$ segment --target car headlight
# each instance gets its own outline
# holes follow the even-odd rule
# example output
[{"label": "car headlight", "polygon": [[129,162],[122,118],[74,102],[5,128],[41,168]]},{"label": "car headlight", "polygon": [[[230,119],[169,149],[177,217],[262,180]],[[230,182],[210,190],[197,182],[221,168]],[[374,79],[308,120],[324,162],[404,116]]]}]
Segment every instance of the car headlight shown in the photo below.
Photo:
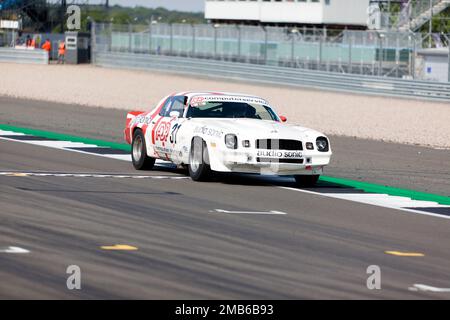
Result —
[{"label": "car headlight", "polygon": [[316,142],[317,150],[321,152],[325,152],[329,151],[329,145],[328,140],[324,137],[318,137],[316,140]]},{"label": "car headlight", "polygon": [[237,140],[237,136],[234,134],[228,134],[226,135],[225,136],[225,145],[230,149],[237,149],[238,145]]}]

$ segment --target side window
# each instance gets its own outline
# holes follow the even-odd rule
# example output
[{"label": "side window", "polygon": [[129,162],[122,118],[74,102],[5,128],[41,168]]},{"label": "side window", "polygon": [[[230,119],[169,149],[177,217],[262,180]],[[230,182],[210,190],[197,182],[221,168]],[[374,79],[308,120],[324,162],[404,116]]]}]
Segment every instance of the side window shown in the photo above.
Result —
[{"label": "side window", "polygon": [[185,106],[185,97],[183,96],[176,96],[178,97],[174,97],[173,102],[169,109],[168,114],[167,112],[166,116],[170,116],[171,111],[175,111],[179,112],[181,118],[182,117],[183,117]]},{"label": "side window", "polygon": [[166,115],[167,117],[170,112],[169,109],[170,111],[170,106],[173,98],[171,97],[169,98],[168,98],[161,110],[159,114],[159,115],[165,117]]}]

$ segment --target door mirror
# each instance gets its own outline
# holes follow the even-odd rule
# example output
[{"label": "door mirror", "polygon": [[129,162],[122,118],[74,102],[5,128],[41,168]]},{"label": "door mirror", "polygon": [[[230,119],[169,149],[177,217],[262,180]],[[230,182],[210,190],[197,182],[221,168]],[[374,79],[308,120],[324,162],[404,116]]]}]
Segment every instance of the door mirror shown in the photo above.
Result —
[{"label": "door mirror", "polygon": [[178,111],[171,111],[169,115],[171,118],[179,118],[180,116],[180,112]]},{"label": "door mirror", "polygon": [[284,116],[280,116],[280,120],[283,122],[287,122],[287,118]]}]

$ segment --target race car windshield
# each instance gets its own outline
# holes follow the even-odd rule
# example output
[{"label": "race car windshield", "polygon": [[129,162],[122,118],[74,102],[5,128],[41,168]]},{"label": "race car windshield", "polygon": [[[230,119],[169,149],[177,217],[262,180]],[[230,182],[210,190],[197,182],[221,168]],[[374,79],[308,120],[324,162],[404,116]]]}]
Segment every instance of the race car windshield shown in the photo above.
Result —
[{"label": "race car windshield", "polygon": [[189,107],[187,115],[188,118],[243,118],[278,121],[278,118],[274,111],[268,106],[263,105],[238,102],[205,102],[204,104],[191,106]]}]

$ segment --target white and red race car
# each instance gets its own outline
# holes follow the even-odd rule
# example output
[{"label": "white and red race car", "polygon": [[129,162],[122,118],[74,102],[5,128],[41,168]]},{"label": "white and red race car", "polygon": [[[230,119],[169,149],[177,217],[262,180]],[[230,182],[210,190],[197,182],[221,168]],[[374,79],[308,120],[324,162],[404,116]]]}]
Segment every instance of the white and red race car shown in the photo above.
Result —
[{"label": "white and red race car", "polygon": [[227,172],[254,173],[278,175],[292,175],[301,186],[314,185],[323,171],[324,166],[328,165],[332,154],[328,138],[320,132],[294,125],[285,124],[286,118],[277,114],[264,99],[248,95],[211,92],[190,92],[170,95],[161,100],[157,107],[149,112],[132,111],[128,113],[124,134],[127,142],[132,145],[132,161],[135,168],[140,170],[153,168],[156,159],[169,161],[180,166],[187,166],[192,179],[197,181],[206,180],[212,172]]}]

